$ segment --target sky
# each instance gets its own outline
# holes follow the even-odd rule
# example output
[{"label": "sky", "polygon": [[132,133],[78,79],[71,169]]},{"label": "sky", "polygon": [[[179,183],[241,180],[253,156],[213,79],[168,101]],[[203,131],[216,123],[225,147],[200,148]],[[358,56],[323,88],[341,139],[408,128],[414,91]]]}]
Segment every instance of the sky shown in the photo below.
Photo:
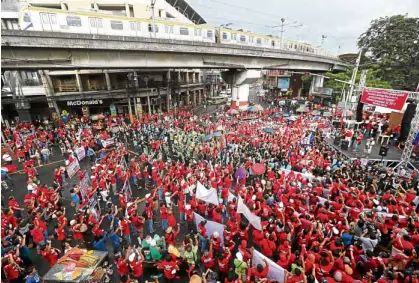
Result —
[{"label": "sky", "polygon": [[280,35],[280,26],[281,18],[285,18],[283,38],[291,40],[306,42],[319,47],[322,43],[322,35],[326,36],[323,43],[323,47],[334,54],[357,53],[356,43],[359,36],[367,30],[371,21],[380,17],[390,16],[400,14],[407,14],[412,17],[419,17],[419,0],[291,0],[287,1],[281,0],[186,0],[210,25],[217,26],[224,24],[232,23],[232,29],[244,29],[262,34]]}]

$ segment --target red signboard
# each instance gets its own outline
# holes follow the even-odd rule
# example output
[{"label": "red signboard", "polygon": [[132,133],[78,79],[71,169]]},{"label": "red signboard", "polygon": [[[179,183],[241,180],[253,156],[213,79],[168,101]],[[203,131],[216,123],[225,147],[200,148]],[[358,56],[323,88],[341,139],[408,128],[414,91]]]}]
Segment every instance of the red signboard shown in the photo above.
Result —
[{"label": "red signboard", "polygon": [[403,107],[406,101],[408,96],[408,92],[396,92],[388,90],[382,89],[370,89],[364,88],[362,94],[360,102],[369,104],[377,106],[384,107],[400,111]]}]

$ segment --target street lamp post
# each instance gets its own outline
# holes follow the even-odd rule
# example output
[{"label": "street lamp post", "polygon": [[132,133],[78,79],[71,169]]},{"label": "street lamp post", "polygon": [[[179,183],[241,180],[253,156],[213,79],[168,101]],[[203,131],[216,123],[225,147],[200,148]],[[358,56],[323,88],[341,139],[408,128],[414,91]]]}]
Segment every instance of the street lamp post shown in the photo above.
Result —
[{"label": "street lamp post", "polygon": [[153,33],[155,39],[156,37],[156,31],[155,20],[155,16],[154,9],[156,0],[151,0],[152,17]]},{"label": "street lamp post", "polygon": [[281,27],[280,34],[281,32],[280,41],[280,48],[281,50],[283,45],[283,41],[284,25],[285,19],[283,18],[281,18]]},{"label": "street lamp post", "polygon": [[149,77],[146,75],[144,78],[144,80],[146,84],[146,92],[147,98],[148,110],[150,116],[151,114],[151,103],[150,98],[148,92],[148,87]]}]

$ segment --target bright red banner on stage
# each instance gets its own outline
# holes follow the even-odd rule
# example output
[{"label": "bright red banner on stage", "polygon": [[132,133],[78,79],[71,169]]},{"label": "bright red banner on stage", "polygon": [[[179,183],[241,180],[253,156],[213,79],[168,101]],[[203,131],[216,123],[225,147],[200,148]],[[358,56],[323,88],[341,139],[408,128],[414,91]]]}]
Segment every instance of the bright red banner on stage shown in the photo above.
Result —
[{"label": "bright red banner on stage", "polygon": [[360,102],[369,104],[377,106],[384,107],[401,111],[406,101],[408,96],[408,92],[393,92],[388,90],[380,89],[369,89],[365,88],[362,93]]}]

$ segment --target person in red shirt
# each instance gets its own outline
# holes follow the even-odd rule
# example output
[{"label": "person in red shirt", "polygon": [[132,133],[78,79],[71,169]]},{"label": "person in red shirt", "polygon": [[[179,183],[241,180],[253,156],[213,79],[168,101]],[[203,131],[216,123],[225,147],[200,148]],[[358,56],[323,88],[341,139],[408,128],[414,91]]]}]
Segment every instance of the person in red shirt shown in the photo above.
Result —
[{"label": "person in red shirt", "polygon": [[137,282],[144,282],[143,277],[143,258],[142,260],[139,256],[135,255],[135,257],[131,259],[130,257],[130,261],[129,265],[132,271],[133,276],[139,281]]},{"label": "person in red shirt", "polygon": [[41,255],[46,259],[48,263],[51,267],[55,265],[57,263],[59,256],[60,250],[56,249],[51,247],[51,243],[52,242],[48,241],[48,245],[42,247],[41,250]]},{"label": "person in red shirt", "polygon": [[167,256],[166,254],[165,260],[162,261],[157,264],[157,268],[163,270],[163,273],[167,283],[173,283],[176,276],[176,271],[180,269],[179,268],[177,264],[173,260],[169,253]]},{"label": "person in red shirt", "polygon": [[118,273],[121,277],[127,275],[129,271],[128,258],[131,253],[130,254],[131,248],[130,246],[127,251],[125,259],[121,254],[119,257],[117,263],[117,271]]},{"label": "person in red shirt", "polygon": [[119,222],[121,229],[123,238],[126,240],[129,245],[131,244],[131,240],[130,235],[131,234],[130,225],[131,221],[125,218],[121,215],[119,218],[120,221]]},{"label": "person in red shirt", "polygon": [[180,231],[180,224],[177,224],[177,231],[173,231],[173,228],[171,227],[169,227],[166,229],[165,240],[167,246],[172,245],[174,246],[176,242],[176,238]]},{"label": "person in red shirt", "polygon": [[202,261],[205,268],[206,269],[213,269],[215,266],[215,259],[213,255],[213,247],[211,242],[209,251],[205,251],[201,258],[201,262]]},{"label": "person in red shirt", "polygon": [[23,282],[24,279],[21,277],[19,271],[18,266],[15,261],[12,254],[10,253],[3,259],[2,260],[2,266],[4,271],[6,275],[7,280],[12,283],[18,283]]},{"label": "person in red shirt", "polygon": [[220,253],[218,256],[218,260],[217,261],[218,265],[218,269],[220,273],[220,281],[222,282],[227,278],[229,271],[229,267],[230,269],[229,263],[231,259],[231,252],[228,248],[224,248],[224,253]]},{"label": "person in red shirt", "polygon": [[[257,264],[256,268],[249,268],[248,274],[248,278],[252,276],[255,276],[256,278],[256,282],[260,281],[262,279],[266,278],[268,274],[269,269],[269,265],[268,261],[264,258],[263,260],[265,264],[265,266],[264,266],[261,264]],[[254,250],[252,247],[252,255]]]}]

